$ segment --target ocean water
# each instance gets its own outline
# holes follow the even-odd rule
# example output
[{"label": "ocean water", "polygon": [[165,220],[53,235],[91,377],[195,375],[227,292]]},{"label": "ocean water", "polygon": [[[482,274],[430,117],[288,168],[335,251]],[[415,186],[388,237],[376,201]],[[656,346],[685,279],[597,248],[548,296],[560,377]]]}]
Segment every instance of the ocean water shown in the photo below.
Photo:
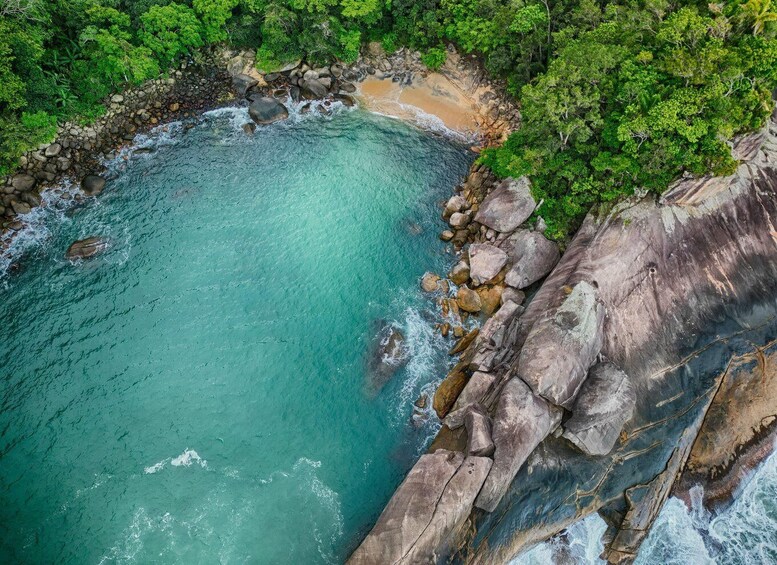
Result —
[{"label": "ocean water", "polygon": [[[664,506],[654,524],[652,530],[640,549],[635,565],[768,565],[777,563],[777,452],[768,458],[744,481],[731,504],[714,515],[708,512],[701,503],[703,491],[698,485],[691,490],[691,509],[677,498],[670,498]],[[575,524],[567,530],[567,536],[536,545],[513,560],[511,565],[542,565],[555,562],[562,555],[564,565],[605,565],[604,561],[598,558],[604,548],[600,538],[607,528],[604,521],[596,513]]]},{"label": "ocean water", "polygon": [[[109,165],[113,176],[100,198],[72,208],[50,195],[17,245],[22,267],[0,279],[2,408],[0,416],[0,561],[39,563],[340,563],[378,514],[400,480],[435,431],[434,419],[411,423],[412,404],[421,392],[432,390],[449,365],[448,344],[432,330],[437,315],[433,300],[421,295],[418,282],[425,269],[442,271],[453,262],[439,236],[439,203],[464,176],[473,155],[453,141],[365,112],[340,110],[330,117],[299,116],[246,137],[239,126],[248,120],[245,110],[227,109],[207,114],[193,129],[176,123],[138,140],[140,150],[124,151]],[[371,394],[367,366],[372,340],[383,323],[403,331],[410,358],[378,394]],[[84,262],[70,262],[63,256],[71,241],[93,235],[108,237],[111,245],[106,254]]]}]

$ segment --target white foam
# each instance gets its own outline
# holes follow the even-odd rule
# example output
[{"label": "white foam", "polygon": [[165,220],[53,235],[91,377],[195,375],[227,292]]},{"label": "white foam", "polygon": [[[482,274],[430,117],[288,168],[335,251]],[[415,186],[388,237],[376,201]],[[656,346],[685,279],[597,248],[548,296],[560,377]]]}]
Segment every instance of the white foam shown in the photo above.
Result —
[{"label": "white foam", "polygon": [[[563,539],[556,537],[537,545],[522,553],[509,563],[512,565],[546,565],[551,563],[562,562],[569,565],[586,565],[604,563],[598,558],[603,549],[601,538],[606,529],[606,523],[596,514],[592,514],[568,528]],[[559,555],[563,555],[565,559],[559,560]]]},{"label": "white foam", "polygon": [[189,467],[196,463],[202,468],[207,468],[207,460],[202,459],[196,451],[186,448],[183,453],[173,458],[167,458],[144,468],[144,474],[155,474],[162,470],[169,464],[174,467]]}]

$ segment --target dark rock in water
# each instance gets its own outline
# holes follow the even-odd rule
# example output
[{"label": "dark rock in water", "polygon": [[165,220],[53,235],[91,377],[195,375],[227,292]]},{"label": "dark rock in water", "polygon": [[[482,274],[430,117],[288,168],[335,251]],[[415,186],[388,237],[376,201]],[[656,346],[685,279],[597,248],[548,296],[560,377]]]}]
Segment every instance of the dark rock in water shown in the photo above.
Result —
[{"label": "dark rock in water", "polygon": [[581,388],[572,410],[573,415],[564,425],[565,430],[563,436],[588,455],[602,456],[611,452],[617,441],[624,424],[632,417],[636,401],[636,394],[627,375],[611,362],[602,362],[593,366]]},{"label": "dark rock in water", "polygon": [[248,75],[244,74],[238,74],[233,77],[233,86],[239,95],[239,96],[244,97],[250,89],[257,85],[258,81],[252,77]]},{"label": "dark rock in water", "polygon": [[249,114],[256,123],[262,125],[270,124],[288,118],[289,114],[287,109],[284,105],[274,98],[267,96],[252,100],[249,106]]},{"label": "dark rock in water", "polygon": [[483,200],[475,217],[476,221],[499,232],[510,233],[528,219],[536,207],[536,203],[530,192],[530,182],[525,176],[519,179],[507,178]]},{"label": "dark rock in water", "polygon": [[341,102],[344,106],[348,107],[352,107],[356,106],[356,101],[353,97],[346,94],[335,94],[334,99]]},{"label": "dark rock in water", "polygon": [[12,177],[11,183],[14,189],[19,192],[27,192],[33,189],[36,185],[36,181],[34,177],[30,175],[26,174],[17,174]]},{"label": "dark rock in water", "polygon": [[297,86],[291,86],[289,90],[289,94],[293,102],[297,103],[301,100],[302,96],[301,93],[301,89]]},{"label": "dark rock in water", "polygon": [[560,252],[557,244],[549,240],[537,231],[523,230],[518,230],[502,244],[502,248],[506,251],[510,258],[512,266],[505,276],[505,282],[512,287],[519,289],[525,288],[544,277],[550,272],[560,259]]},{"label": "dark rock in water", "polygon": [[328,88],[317,79],[305,79],[300,85],[303,98],[311,100],[324,98],[328,93]]},{"label": "dark rock in water", "polygon": [[405,338],[401,331],[390,324],[385,322],[381,322],[382,326],[373,340],[368,355],[368,390],[373,394],[377,394],[401,367],[409,361],[409,353],[405,345]]},{"label": "dark rock in water", "polygon": [[356,89],[355,85],[349,82],[344,82],[340,84],[340,91],[347,94],[351,94],[356,92]]},{"label": "dark rock in water", "polygon": [[107,240],[101,237],[97,237],[95,236],[74,242],[68,249],[65,256],[69,259],[84,259],[92,257],[106,250],[109,244]]},{"label": "dark rock in water", "polygon": [[248,135],[254,135],[256,128],[256,124],[250,122],[245,124],[242,127],[243,131]]},{"label": "dark rock in water", "polygon": [[84,193],[90,196],[93,196],[101,193],[105,186],[106,180],[100,176],[91,174],[84,177],[81,183],[81,187]]}]

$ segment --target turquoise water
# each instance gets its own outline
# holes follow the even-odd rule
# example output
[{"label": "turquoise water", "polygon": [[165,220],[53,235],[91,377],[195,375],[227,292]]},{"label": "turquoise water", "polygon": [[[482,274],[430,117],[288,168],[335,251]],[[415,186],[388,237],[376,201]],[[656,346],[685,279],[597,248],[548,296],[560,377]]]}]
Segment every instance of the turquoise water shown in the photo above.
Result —
[{"label": "turquoise water", "polygon": [[[127,563],[340,563],[381,509],[402,476],[434,431],[432,420],[418,427],[409,422],[413,401],[445,373],[447,343],[432,331],[434,304],[418,290],[418,279],[426,269],[442,270],[452,262],[437,236],[442,226],[437,205],[463,177],[472,157],[462,146],[391,120],[358,111],[294,120],[245,136],[239,126],[248,119],[241,109],[214,112],[188,132],[179,125],[140,141],[151,153],[124,152],[111,166],[115,175],[100,198],[64,214],[55,198],[37,216],[20,272],[6,277],[0,290],[2,387],[0,462],[0,560],[4,562]],[[366,356],[381,319],[403,330],[412,358],[376,396],[366,393]],[[63,259],[71,241],[93,235],[110,237],[111,249],[99,258],[75,264]]]}]

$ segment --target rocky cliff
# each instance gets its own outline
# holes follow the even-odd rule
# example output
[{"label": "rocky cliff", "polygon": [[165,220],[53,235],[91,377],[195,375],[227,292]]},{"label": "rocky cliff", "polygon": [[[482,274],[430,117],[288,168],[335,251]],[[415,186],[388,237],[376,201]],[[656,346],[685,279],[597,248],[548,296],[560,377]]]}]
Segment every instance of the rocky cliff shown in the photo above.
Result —
[{"label": "rocky cliff", "polygon": [[[777,337],[777,124],[774,117],[766,130],[737,141],[733,152],[743,162],[734,175],[725,178],[681,179],[659,200],[651,196],[626,202],[598,217],[590,216],[525,309],[507,300],[465,352],[451,376],[443,382],[445,426],[399,488],[372,531],[352,555],[349,563],[505,563],[528,545],[558,533],[573,522],[597,510],[609,524],[604,557],[611,563],[631,563],[662,505],[673,489],[681,496],[696,482],[706,485],[709,506],[728,498],[739,477],[763,455],[777,420],[775,341]],[[521,258],[510,268],[521,270]]]}]

